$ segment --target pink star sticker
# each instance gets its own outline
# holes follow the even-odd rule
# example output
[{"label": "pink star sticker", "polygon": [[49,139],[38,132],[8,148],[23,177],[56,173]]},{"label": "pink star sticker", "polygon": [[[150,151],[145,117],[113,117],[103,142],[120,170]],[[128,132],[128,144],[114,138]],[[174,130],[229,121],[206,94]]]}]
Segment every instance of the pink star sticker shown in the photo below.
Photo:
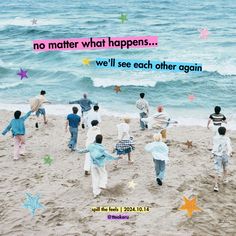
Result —
[{"label": "pink star sticker", "polygon": [[188,98],[190,101],[191,103],[196,97],[193,95],[189,95]]},{"label": "pink star sticker", "polygon": [[209,34],[209,32],[207,28],[205,28],[200,30],[199,29],[200,34],[200,38],[203,39],[207,39]]},{"label": "pink star sticker", "polygon": [[26,69],[25,71],[21,69],[19,70],[21,71],[17,73],[17,75],[21,76],[21,80],[24,78],[29,78],[27,77],[27,73]]}]

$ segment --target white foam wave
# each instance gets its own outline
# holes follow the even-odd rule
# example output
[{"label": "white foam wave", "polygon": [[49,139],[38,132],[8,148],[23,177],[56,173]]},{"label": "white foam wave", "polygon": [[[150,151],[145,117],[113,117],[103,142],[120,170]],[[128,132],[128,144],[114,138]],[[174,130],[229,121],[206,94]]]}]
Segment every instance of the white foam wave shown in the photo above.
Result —
[{"label": "white foam wave", "polygon": [[106,78],[96,77],[92,77],[93,85],[95,87],[106,87],[118,85],[119,86],[123,85],[124,86],[146,86],[155,87],[156,83],[161,81],[165,81],[165,82],[173,80],[175,80],[175,78],[173,77],[168,77],[165,75],[156,75],[152,74],[148,75],[147,74],[143,75],[137,75],[127,77],[128,74],[120,76],[122,75],[118,74],[118,76],[114,75],[110,77]]},{"label": "white foam wave", "polygon": [[15,83],[10,83],[12,84],[6,83],[0,83],[0,89],[5,89],[17,87],[19,85],[23,83],[21,82],[17,82]]},{"label": "white foam wave", "polygon": [[223,64],[219,65],[205,65],[203,66],[204,70],[211,72],[217,72],[222,75],[236,75],[236,65],[228,64]]},{"label": "white foam wave", "polygon": [[56,19],[39,19],[35,18],[36,20],[36,24],[32,24],[32,22],[33,18],[26,18],[16,17],[13,19],[1,19],[0,23],[0,27],[2,27],[2,28],[9,25],[20,26],[29,26],[36,27],[38,25],[42,26],[43,25],[59,25],[63,22]]}]

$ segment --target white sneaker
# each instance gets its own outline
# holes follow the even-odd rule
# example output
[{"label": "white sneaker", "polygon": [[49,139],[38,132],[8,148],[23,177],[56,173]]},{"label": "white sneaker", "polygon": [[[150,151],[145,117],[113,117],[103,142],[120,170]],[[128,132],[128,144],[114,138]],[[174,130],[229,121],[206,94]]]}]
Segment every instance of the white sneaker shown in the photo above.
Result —
[{"label": "white sneaker", "polygon": [[217,192],[219,191],[218,185],[215,185],[214,187],[214,191]]},{"label": "white sneaker", "polygon": [[229,182],[227,178],[225,179],[223,179],[223,184],[227,184]]}]

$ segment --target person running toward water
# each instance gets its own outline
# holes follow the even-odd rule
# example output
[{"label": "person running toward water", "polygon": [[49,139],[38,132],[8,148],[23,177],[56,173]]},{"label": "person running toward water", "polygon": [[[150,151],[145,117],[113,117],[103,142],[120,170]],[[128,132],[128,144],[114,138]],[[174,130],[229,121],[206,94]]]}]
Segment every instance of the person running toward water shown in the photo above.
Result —
[{"label": "person running toward water", "polygon": [[117,125],[118,133],[118,138],[119,142],[116,145],[115,151],[116,151],[118,156],[128,155],[128,163],[131,164],[134,162],[131,159],[131,153],[133,149],[134,151],[134,144],[132,136],[131,138],[129,132],[130,128],[129,126],[130,120],[128,117],[124,117],[123,120],[123,122]]},{"label": "person running toward water", "polygon": [[89,99],[88,98],[88,94],[86,93],[84,93],[82,98],[79,100],[69,102],[69,104],[79,104],[81,106],[82,118],[83,118],[82,121],[82,126],[83,130],[87,125],[86,122],[88,113],[91,109],[91,105],[94,103]]},{"label": "person running toward water", "polygon": [[32,111],[36,111],[37,120],[34,127],[39,128],[39,123],[38,118],[41,114],[42,116],[43,114],[44,124],[47,124],[46,111],[44,107],[43,108],[43,104],[48,103],[50,104],[50,102],[46,99],[45,94],[46,96],[46,91],[42,90],[41,91],[39,96],[37,96],[31,100],[31,109]]},{"label": "person running toward water", "polygon": [[222,171],[222,167],[223,169],[223,183],[226,184],[227,182],[226,176],[227,174],[227,170],[226,168],[228,164],[228,160],[232,152],[231,142],[229,138],[225,136],[226,130],[226,128],[224,127],[219,127],[218,130],[218,134],[220,135],[215,135],[213,139],[213,148],[212,152],[214,157],[215,170],[216,170],[215,178],[215,182],[214,191],[218,192],[219,190],[218,183],[219,177]]},{"label": "person running toward water", "polygon": [[69,129],[71,136],[68,146],[71,150],[71,151],[75,151],[77,143],[78,131],[78,127],[80,124],[81,119],[80,116],[77,115],[78,111],[78,108],[76,107],[74,107],[72,108],[73,114],[69,114],[67,117],[66,126],[65,128],[67,133],[67,130],[69,125]]},{"label": "person running toward water", "polygon": [[157,113],[148,118],[144,118],[141,120],[145,123],[148,123],[148,127],[151,129],[157,130],[156,131],[156,133],[161,133],[163,142],[167,142],[167,133],[166,128],[171,124],[176,124],[179,122],[171,120],[170,115],[166,112],[164,111],[164,107],[162,106],[158,106],[157,109]]},{"label": "person running toward water", "polygon": [[11,130],[12,134],[14,138],[14,159],[12,160],[17,160],[19,159],[19,155],[24,156],[25,150],[25,125],[24,123],[27,118],[31,115],[32,111],[30,111],[25,115],[21,117],[21,111],[17,110],[14,114],[14,119],[12,119],[10,123],[5,129],[2,133],[2,135],[4,135]]},{"label": "person running toward water", "polygon": [[220,113],[221,109],[221,107],[220,106],[216,106],[214,110],[215,110],[215,113],[211,114],[209,117],[208,124],[207,122],[207,127],[209,130],[209,126],[212,120],[213,124],[213,130],[215,136],[218,132],[218,128],[223,124],[221,123],[227,123],[226,121],[226,117],[222,114]]},{"label": "person running toward water", "polygon": [[101,124],[101,117],[99,113],[99,107],[100,106],[96,105],[93,107],[93,111],[92,108],[88,113],[87,117],[87,121],[86,122],[88,127],[90,128],[92,127],[91,123],[93,120],[97,120],[99,124],[100,122]]},{"label": "person running toward water", "polygon": [[105,163],[109,160],[117,160],[120,158],[118,157],[114,157],[106,151],[105,147],[102,144],[103,136],[99,134],[100,135],[96,135],[95,142],[89,145],[86,149],[80,150],[77,152],[81,153],[85,153],[89,152],[91,157],[92,165],[91,169],[92,181],[93,193],[95,198],[99,196],[101,192],[101,190],[103,190],[107,188],[108,177],[107,172],[105,167]]},{"label": "person running toward water", "polygon": [[[91,123],[91,127],[88,129],[86,143],[86,147],[87,149],[89,145],[95,142],[95,139],[98,134],[101,134],[101,131],[99,127],[98,126],[99,123],[98,120],[93,120]],[[90,153],[86,153],[84,165],[85,176],[88,176],[91,169],[91,162]]]},{"label": "person running toward water", "polygon": [[158,185],[162,185],[163,180],[164,178],[166,162],[168,161],[168,156],[169,150],[167,146],[163,141],[162,143],[162,138],[161,134],[156,134],[153,136],[154,142],[150,143],[145,146],[145,149],[146,151],[151,153],[153,157],[153,161],[155,165],[156,179],[156,181]]},{"label": "person running toward water", "polygon": [[149,106],[148,102],[144,99],[145,94],[144,93],[140,93],[140,100],[139,98],[136,102],[136,106],[139,110],[140,114],[139,112],[140,118],[140,128],[141,130],[145,130],[147,128],[147,124],[146,126],[145,124],[142,120],[142,118],[147,118],[149,113]]}]

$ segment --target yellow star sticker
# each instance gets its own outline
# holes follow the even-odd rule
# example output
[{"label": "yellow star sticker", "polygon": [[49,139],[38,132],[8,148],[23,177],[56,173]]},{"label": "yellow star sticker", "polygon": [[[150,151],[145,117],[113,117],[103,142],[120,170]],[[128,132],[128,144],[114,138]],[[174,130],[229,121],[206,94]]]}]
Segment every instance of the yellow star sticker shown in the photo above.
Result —
[{"label": "yellow star sticker", "polygon": [[128,188],[132,188],[135,189],[135,185],[136,185],[138,184],[134,183],[133,179],[132,181],[128,182]]},{"label": "yellow star sticker", "polygon": [[203,211],[197,206],[196,201],[196,197],[194,197],[194,198],[190,200],[184,196],[183,198],[185,203],[185,204],[180,207],[179,210],[186,210],[189,218],[190,216],[191,218],[193,211]]},{"label": "yellow star sticker", "polygon": [[82,61],[83,65],[90,65],[91,60],[87,58],[84,58]]}]

